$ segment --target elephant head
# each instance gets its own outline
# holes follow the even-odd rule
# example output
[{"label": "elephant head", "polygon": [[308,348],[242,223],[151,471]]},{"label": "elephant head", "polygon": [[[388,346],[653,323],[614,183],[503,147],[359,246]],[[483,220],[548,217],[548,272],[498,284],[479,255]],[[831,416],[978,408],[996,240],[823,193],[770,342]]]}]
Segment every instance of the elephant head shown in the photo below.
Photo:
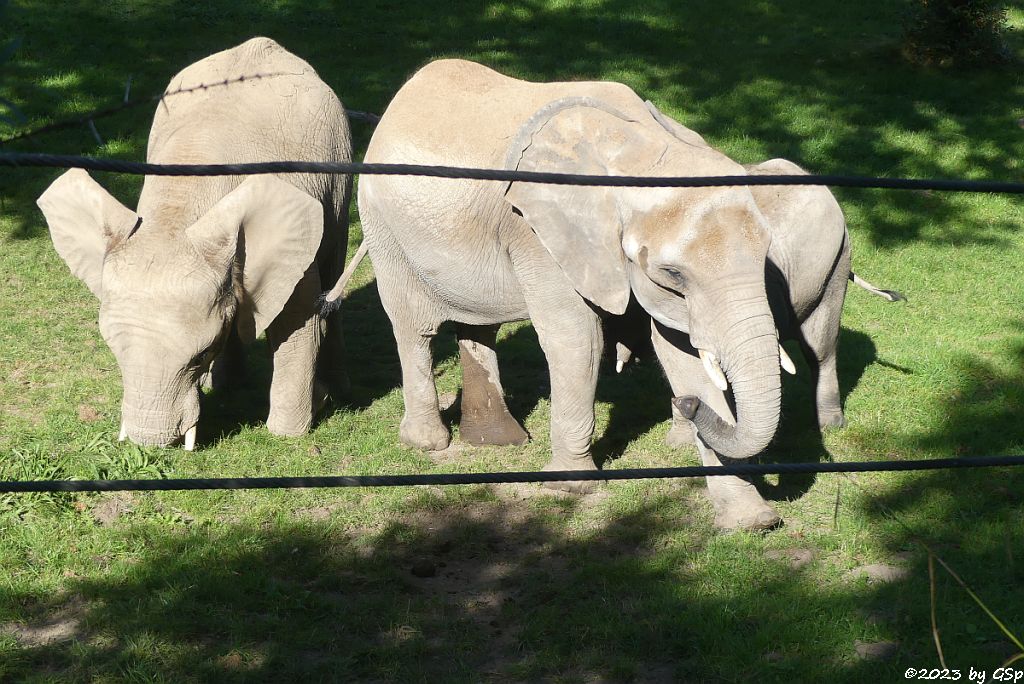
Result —
[{"label": "elephant head", "polygon": [[[123,387],[121,437],[143,444],[169,445],[183,438],[186,449],[193,448],[199,414],[199,377],[209,366],[234,323],[243,340],[256,338],[278,315],[315,256],[323,231],[323,211],[319,202],[288,183],[269,176],[251,176],[226,193],[192,224],[189,205],[197,197],[179,188],[177,202],[156,202],[150,216],[141,216],[123,206],[82,170],[70,170],[57,179],[36,201],[45,216],[56,251],[100,301],[99,329],[121,368]],[[165,181],[164,191],[174,185]]]},{"label": "elephant head", "polygon": [[[600,308],[618,315],[625,310],[631,291],[652,317],[666,326],[688,333],[718,387],[732,387],[737,422],[732,425],[695,398],[688,398],[694,424],[707,446],[730,458],[749,458],[765,448],[777,429],[780,403],[779,350],[778,337],[765,291],[765,266],[771,234],[748,188],[609,188],[512,182],[504,196],[523,217],[581,295]],[[742,175],[744,169],[707,145],[700,137],[676,123],[683,135],[672,130],[652,106],[641,116],[629,116],[591,98],[566,98],[546,105],[525,123],[508,151],[507,168],[583,174],[665,176]]]}]

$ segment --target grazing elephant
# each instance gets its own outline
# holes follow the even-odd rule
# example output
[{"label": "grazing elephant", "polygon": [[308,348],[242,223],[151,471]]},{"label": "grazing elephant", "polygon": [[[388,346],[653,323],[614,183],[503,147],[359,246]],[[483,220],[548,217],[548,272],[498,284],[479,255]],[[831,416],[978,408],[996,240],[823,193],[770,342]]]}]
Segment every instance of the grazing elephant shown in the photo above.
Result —
[{"label": "grazing elephant", "polygon": [[[325,327],[329,344],[340,347],[340,320],[322,321],[314,304],[323,282],[335,282],[345,257],[351,177],[331,175],[180,177],[149,176],[145,180],[136,212],[123,206],[80,169],[60,176],[39,198],[57,252],[100,300],[99,326],[121,369],[123,384],[121,437],[143,444],[167,445],[183,439],[186,450],[194,447],[199,410],[199,381],[220,351],[237,352],[236,340],[251,341],[265,331],[274,362],[267,427],[277,435],[297,435],[307,432],[324,393],[314,377]],[[190,65],[171,80],[168,90],[195,89],[164,98],[158,106],[149,138],[147,161],[154,163],[202,164],[285,160],[351,161],[350,136],[344,106],[307,63],[267,38],[256,38]],[[213,367],[215,385],[229,366],[232,360],[222,356]],[[338,380],[344,371],[330,368]]]},{"label": "grazing elephant", "polygon": [[[735,425],[709,415],[706,403],[695,411],[702,439],[716,452],[732,458],[748,458],[760,452],[773,437],[779,417],[780,390],[778,337],[765,289],[765,271],[771,231],[749,188],[651,189],[584,187],[371,175],[361,180],[358,195],[360,214],[383,305],[393,325],[402,366],[405,409],[399,432],[404,443],[427,449],[445,448],[450,436],[439,415],[429,342],[442,321],[455,320],[462,358],[490,388],[473,398],[500,402],[501,390],[494,350],[495,331],[502,322],[530,318],[547,358],[551,382],[551,459],[545,469],[594,469],[590,449],[594,425],[594,398],[602,341],[599,311],[622,314],[633,292],[650,315],[664,326],[687,333],[694,346],[714,355],[733,390],[737,415]],[[468,61],[441,60],[424,67],[400,89],[377,126],[366,155],[366,162],[402,162],[619,175],[743,175],[744,168],[708,146],[697,134],[668,119],[623,84],[584,82],[539,84],[515,80]],[[581,482],[566,487],[583,491]]]}]

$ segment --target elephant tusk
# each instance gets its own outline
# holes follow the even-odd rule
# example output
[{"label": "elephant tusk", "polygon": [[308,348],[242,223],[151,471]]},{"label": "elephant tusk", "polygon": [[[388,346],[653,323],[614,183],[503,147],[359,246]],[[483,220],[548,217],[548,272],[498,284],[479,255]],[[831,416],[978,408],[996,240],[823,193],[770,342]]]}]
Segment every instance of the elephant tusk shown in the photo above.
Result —
[{"label": "elephant tusk", "polygon": [[616,342],[616,374],[621,373],[626,364],[632,359],[632,351],[625,345],[620,342]]},{"label": "elephant tusk", "polygon": [[125,441],[127,437],[127,429],[126,425],[122,422],[118,438],[118,441],[121,442]]},{"label": "elephant tusk", "polygon": [[780,343],[779,347],[780,363],[785,371],[792,375],[796,375],[796,366]]},{"label": "elephant tusk", "polygon": [[185,434],[184,439],[184,451],[193,451],[195,446],[197,430],[197,428],[194,424]]},{"label": "elephant tusk", "polygon": [[712,381],[716,388],[724,392],[728,389],[728,382],[724,373],[721,368],[717,359],[714,354],[702,350],[698,350],[699,356],[703,363],[704,370]]}]

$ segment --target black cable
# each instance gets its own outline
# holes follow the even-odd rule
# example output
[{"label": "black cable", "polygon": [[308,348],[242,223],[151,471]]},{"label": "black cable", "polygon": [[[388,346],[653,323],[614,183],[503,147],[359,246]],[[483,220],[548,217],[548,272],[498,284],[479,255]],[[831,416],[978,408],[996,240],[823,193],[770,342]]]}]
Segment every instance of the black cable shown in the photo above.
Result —
[{"label": "black cable", "polygon": [[981,457],[863,462],[785,463],[778,464],[738,463],[722,466],[689,466],[685,467],[567,471],[334,476],[292,477],[158,479],[125,480],[0,481],[0,493],[25,492],[69,492],[263,489],[304,488],[371,487],[557,482],[562,481],[598,481],[738,475],[743,476],[775,474],[789,474],[911,471],[1024,465],[1024,456],[985,456]]},{"label": "black cable", "polygon": [[70,155],[35,153],[0,153],[0,167],[41,167],[78,168],[95,171],[145,175],[178,176],[210,176],[291,173],[326,173],[424,176],[509,182],[516,181],[566,185],[628,187],[703,187],[769,185],[820,185],[861,188],[1013,193],[1024,194],[1024,183],[939,179],[882,178],[832,175],[763,175],[688,177],[649,177],[589,175],[405,164],[383,164],[348,162],[275,161],[232,164],[155,164]]}]

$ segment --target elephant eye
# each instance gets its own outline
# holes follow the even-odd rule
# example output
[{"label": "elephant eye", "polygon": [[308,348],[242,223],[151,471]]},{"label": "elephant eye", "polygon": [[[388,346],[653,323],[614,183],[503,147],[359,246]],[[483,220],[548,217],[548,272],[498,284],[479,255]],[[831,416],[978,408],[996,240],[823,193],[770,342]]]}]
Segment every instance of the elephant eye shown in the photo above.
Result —
[{"label": "elephant eye", "polygon": [[674,281],[681,286],[685,281],[684,277],[676,268],[666,266],[661,268],[662,272],[672,279]]}]

